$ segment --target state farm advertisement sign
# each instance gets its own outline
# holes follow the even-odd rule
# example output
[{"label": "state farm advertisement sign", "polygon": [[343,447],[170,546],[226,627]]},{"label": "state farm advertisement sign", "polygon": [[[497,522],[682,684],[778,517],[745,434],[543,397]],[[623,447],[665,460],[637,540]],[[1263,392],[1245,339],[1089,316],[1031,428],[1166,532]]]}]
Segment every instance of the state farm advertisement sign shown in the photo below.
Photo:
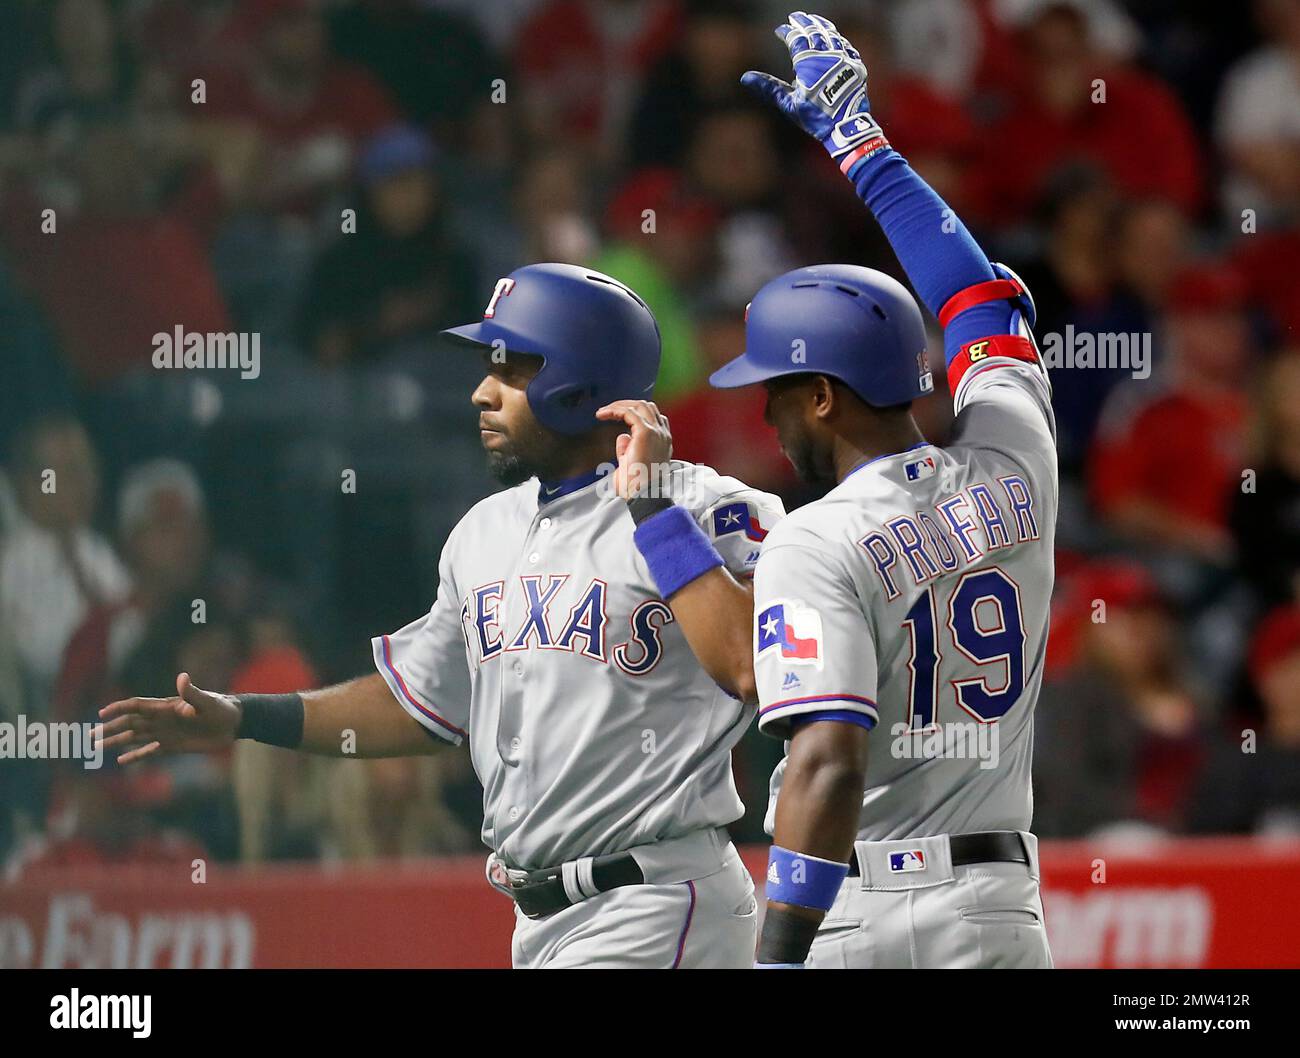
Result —
[{"label": "state farm advertisement sign", "polygon": [[1300,844],[1240,839],[1168,841],[1138,853],[1109,852],[1090,843],[1043,843],[1044,903],[1054,960],[1058,967],[1079,968],[1102,967],[1236,968],[1300,966],[1300,911],[1293,898],[1300,883]]},{"label": "state farm advertisement sign", "polygon": [[0,966],[53,968],[128,967],[233,968],[254,966],[256,932],[253,916],[241,910],[182,911],[110,910],[97,906],[93,891],[75,889],[50,893],[42,920],[6,912],[0,919]]},{"label": "state farm advertisement sign", "polygon": [[[316,866],[251,870],[210,870],[204,884],[191,882],[191,864],[50,872],[0,886],[0,967],[164,967],[197,968],[288,967],[507,967],[513,911],[508,901],[485,884],[481,859],[456,859],[329,869]],[[1054,959],[1059,967],[1300,967],[1300,914],[1293,897],[1300,888],[1300,845],[1280,846],[1235,840],[1169,842],[1139,856],[1082,844],[1043,844],[1044,898]],[[752,874],[761,879],[767,852],[756,846],[743,851]]]},{"label": "state farm advertisement sign", "polygon": [[333,870],[318,866],[246,870],[210,868],[203,884],[191,882],[191,864],[50,872],[9,885],[0,884],[0,967],[102,968],[113,967],[488,967],[508,965],[513,904],[486,884],[481,859],[382,864]]}]

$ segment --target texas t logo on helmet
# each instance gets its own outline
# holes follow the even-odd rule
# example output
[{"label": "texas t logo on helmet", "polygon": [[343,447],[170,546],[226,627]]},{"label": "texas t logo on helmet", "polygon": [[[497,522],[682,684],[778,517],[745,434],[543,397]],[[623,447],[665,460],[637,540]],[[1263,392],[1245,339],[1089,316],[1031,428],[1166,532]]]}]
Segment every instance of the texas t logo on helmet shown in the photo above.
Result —
[{"label": "texas t logo on helmet", "polygon": [[508,296],[515,286],[515,280],[508,277],[500,278],[495,287],[491,298],[483,314],[484,319],[490,319],[495,317],[497,302],[503,297]]}]

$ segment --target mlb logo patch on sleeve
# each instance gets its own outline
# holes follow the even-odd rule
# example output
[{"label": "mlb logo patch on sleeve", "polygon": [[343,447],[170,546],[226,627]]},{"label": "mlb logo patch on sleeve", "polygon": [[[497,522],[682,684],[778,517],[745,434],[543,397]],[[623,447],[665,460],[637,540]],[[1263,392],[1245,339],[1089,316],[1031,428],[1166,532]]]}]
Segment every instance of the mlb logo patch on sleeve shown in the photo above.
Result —
[{"label": "mlb logo patch on sleeve", "polygon": [[776,650],[780,659],[786,663],[811,664],[820,669],[823,664],[822,624],[820,614],[815,610],[795,602],[783,600],[767,606],[756,619],[757,655],[761,656],[770,650]]},{"label": "mlb logo patch on sleeve", "polygon": [[905,476],[907,481],[917,481],[924,480],[934,475],[936,471],[936,464],[933,456],[927,456],[922,458],[905,463],[904,468]]},{"label": "mlb logo patch on sleeve", "polygon": [[917,849],[891,853],[889,853],[889,869],[891,873],[904,873],[917,872],[927,870],[923,850]]}]

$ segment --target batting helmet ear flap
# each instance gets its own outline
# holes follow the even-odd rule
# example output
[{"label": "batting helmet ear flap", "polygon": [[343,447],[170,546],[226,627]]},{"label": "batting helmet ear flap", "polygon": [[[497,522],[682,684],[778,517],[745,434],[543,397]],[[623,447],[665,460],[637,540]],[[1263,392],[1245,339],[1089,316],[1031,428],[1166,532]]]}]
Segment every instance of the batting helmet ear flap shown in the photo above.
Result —
[{"label": "batting helmet ear flap", "polygon": [[562,384],[558,386],[539,386],[535,377],[528,387],[528,396],[531,404],[545,404],[552,405],[566,413],[571,413],[581,409],[583,405],[596,399],[599,390],[595,384],[579,383]]}]

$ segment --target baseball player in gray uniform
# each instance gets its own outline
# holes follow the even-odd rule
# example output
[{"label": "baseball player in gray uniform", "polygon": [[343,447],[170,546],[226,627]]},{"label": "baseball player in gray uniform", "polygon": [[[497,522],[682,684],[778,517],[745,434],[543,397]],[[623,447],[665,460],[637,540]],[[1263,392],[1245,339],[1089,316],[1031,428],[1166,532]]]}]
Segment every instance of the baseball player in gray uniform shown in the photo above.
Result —
[{"label": "baseball player in gray uniform", "polygon": [[822,142],[880,223],[917,291],[943,325],[949,384],[956,413],[952,442],[942,449],[925,442],[910,412],[911,402],[933,390],[921,313],[908,291],[885,274],[842,264],[799,269],[762,287],[747,312],[746,352],[712,376],[715,386],[766,385],[768,418],[800,475],[832,486],[824,498],[791,513],[766,538],[756,574],[755,651],[762,731],[788,740],[786,756],[773,776],[767,829],[774,834],[767,878],[767,906],[757,963],[761,967],[1049,967],[1051,963],[1040,902],[1030,774],[1033,722],[1047,638],[1057,497],[1057,462],[1048,380],[1031,335],[1033,304],[1014,272],[989,262],[960,221],[892,148],[870,113],[861,57],[826,19],[796,11],[777,31],[794,59],[794,84],[751,71],[743,81]]},{"label": "baseball player in gray uniform", "polygon": [[702,466],[672,460],[668,424],[650,400],[659,360],[658,326],[641,298],[611,277],[565,264],[523,267],[498,282],[481,321],[446,333],[484,356],[485,377],[473,394],[490,468],[509,487],[474,506],[456,526],[441,553],[438,594],[429,612],[394,633],[372,640],[376,673],[335,687],[289,695],[231,697],[199,690],[182,673],[174,699],[129,699],[102,710],[102,738],[128,763],[157,752],[213,749],[240,737],[337,756],[353,731],[357,756],[415,755],[466,742],[484,792],[483,841],[490,849],[487,880],[516,902],[515,967],[750,967],[757,923],[753,884],[724,828],[743,814],[731,771],[731,752],[757,708],[751,655],[752,577],[762,539],[783,514],[779,500]]}]

